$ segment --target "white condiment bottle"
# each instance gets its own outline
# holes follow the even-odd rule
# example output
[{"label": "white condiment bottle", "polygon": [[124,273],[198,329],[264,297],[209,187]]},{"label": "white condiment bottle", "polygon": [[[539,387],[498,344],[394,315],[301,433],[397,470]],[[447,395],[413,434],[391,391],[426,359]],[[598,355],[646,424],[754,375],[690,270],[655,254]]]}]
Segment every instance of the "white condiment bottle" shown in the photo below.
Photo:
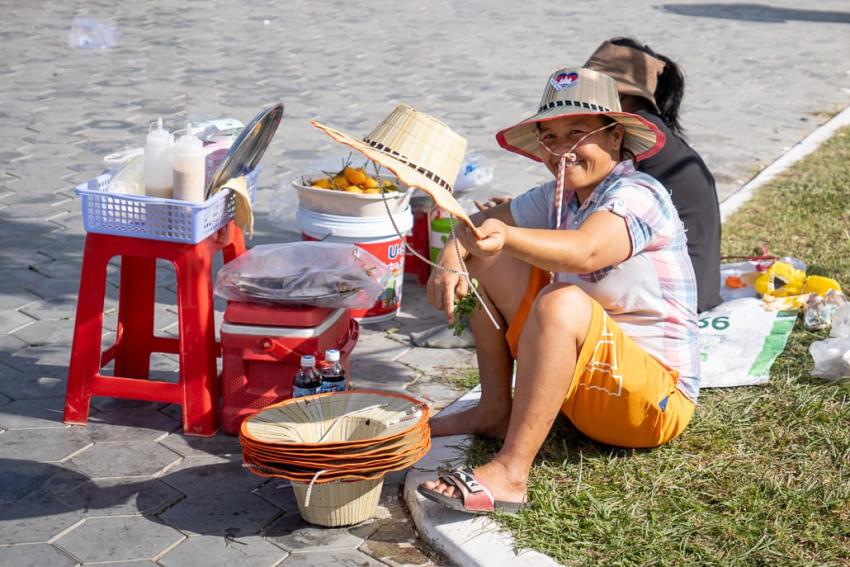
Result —
[{"label": "white condiment bottle", "polygon": [[144,177],[145,195],[163,198],[171,198],[173,182],[172,163],[172,153],[173,137],[164,127],[161,116],[157,122],[157,128],[150,130],[147,136],[144,153]]},{"label": "white condiment bottle", "polygon": [[200,203],[205,200],[205,158],[202,141],[191,132],[189,122],[186,126],[186,133],[178,138],[173,147],[173,198],[189,202]]}]

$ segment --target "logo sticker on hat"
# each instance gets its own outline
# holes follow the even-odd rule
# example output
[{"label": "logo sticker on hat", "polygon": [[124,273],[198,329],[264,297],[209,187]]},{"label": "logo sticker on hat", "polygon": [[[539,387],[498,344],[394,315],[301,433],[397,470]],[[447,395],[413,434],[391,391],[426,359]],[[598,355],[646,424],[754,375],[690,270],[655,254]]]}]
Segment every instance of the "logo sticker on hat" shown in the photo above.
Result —
[{"label": "logo sticker on hat", "polygon": [[551,85],[558,91],[573,87],[577,82],[579,77],[577,72],[561,72],[550,80]]}]

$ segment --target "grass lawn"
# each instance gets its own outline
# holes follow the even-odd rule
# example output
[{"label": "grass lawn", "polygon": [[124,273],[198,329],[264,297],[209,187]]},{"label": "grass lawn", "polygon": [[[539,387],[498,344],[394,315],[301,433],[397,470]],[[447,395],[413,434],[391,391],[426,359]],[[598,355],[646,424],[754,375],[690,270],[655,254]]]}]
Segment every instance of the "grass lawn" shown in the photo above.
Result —
[{"label": "grass lawn", "polygon": [[[518,546],[540,550],[566,565],[718,564],[729,565],[850,565],[850,383],[832,384],[810,377],[812,362],[807,349],[811,342],[828,334],[802,330],[800,317],[786,349],[772,368],[770,384],[764,386],[702,391],[696,416],[687,430],[669,445],[653,450],[623,450],[597,444],[576,432],[566,420],[557,421],[534,466],[530,482],[530,509],[520,516],[498,516],[498,520],[513,533]],[[767,244],[772,253],[799,257],[810,265],[809,273],[833,276],[850,289],[850,129],[845,129],[814,153],[763,189],[723,226],[724,254],[748,254],[757,244]],[[499,445],[478,439],[469,455],[472,465],[485,461]]]}]

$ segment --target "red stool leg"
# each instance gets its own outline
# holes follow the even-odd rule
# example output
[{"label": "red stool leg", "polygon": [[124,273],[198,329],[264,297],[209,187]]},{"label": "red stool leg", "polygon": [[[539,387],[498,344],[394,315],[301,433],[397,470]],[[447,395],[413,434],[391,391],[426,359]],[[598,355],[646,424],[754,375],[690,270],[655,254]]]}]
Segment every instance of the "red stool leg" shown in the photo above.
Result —
[{"label": "red stool leg", "polygon": [[246,250],[246,246],[243,231],[231,221],[223,230],[221,242],[224,263],[228,263],[235,258],[243,254]]},{"label": "red stool leg", "polygon": [[82,266],[75,325],[69,366],[68,379],[64,410],[64,422],[69,423],[86,424],[89,413],[89,404],[91,396],[90,381],[100,372],[102,327],[107,265],[111,257],[106,247],[99,245],[109,238],[90,233],[86,238]]},{"label": "red stool leg", "polygon": [[122,333],[115,357],[115,376],[145,378],[149,376],[154,326],[154,319],[156,268],[156,258],[137,257],[124,255],[121,260],[121,271],[119,297],[118,320]]},{"label": "red stool leg", "polygon": [[218,429],[219,384],[217,375],[211,274],[212,254],[219,249],[219,245],[211,240],[207,240],[187,250],[174,260],[178,283],[178,296],[180,380],[183,388],[183,414],[184,434],[206,436],[214,435]]}]

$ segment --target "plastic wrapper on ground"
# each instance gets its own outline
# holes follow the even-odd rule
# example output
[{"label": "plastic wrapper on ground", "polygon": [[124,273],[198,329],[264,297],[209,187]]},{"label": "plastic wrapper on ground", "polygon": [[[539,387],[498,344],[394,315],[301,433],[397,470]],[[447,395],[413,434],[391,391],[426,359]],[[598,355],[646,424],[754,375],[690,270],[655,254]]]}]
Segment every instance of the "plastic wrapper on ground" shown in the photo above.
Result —
[{"label": "plastic wrapper on ground", "polygon": [[850,379],[850,338],[833,338],[815,342],[810,345],[809,350],[815,364],[811,374],[823,379],[833,381],[846,380]]},{"label": "plastic wrapper on ground", "polygon": [[850,338],[850,302],[846,302],[839,307],[833,314],[832,317],[830,335],[831,338]]},{"label": "plastic wrapper on ground", "polygon": [[370,253],[352,244],[324,242],[297,242],[293,243],[259,245],[224,266],[218,273],[214,292],[225,299],[237,301],[338,308],[370,308],[383,292],[391,275],[388,267]]}]

